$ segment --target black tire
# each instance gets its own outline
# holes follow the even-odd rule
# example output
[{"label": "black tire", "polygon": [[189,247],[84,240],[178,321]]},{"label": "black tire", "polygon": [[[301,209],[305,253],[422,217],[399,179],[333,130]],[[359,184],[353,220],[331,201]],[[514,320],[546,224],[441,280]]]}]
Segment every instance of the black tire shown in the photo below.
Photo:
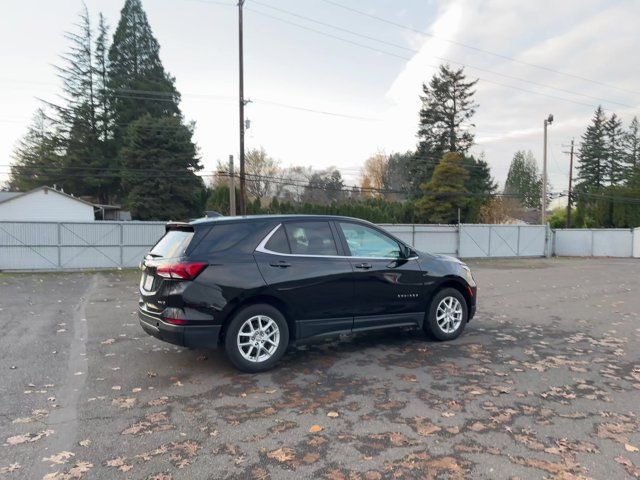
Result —
[{"label": "black tire", "polygon": [[[244,372],[251,373],[263,372],[272,368],[280,359],[284,354],[287,348],[289,341],[289,334],[287,322],[281,312],[272,306],[267,304],[255,304],[241,309],[233,318],[230,322],[226,331],[225,340],[225,348],[226,354],[231,363],[238,369]],[[279,334],[279,339],[277,347],[270,357],[262,361],[251,361],[244,357],[238,344],[238,335],[242,326],[251,318],[258,316],[264,316],[274,321],[278,328]],[[257,350],[259,354],[261,350]]]},{"label": "black tire", "polygon": [[[464,295],[454,288],[444,288],[436,293],[432,300],[426,315],[424,326],[425,331],[430,334],[439,341],[443,341],[452,340],[458,337],[463,331],[468,320],[468,306]],[[460,304],[462,312],[462,317],[460,322],[457,327],[452,331],[447,331],[440,326],[437,319],[438,308],[442,301],[451,297],[455,298]]]}]

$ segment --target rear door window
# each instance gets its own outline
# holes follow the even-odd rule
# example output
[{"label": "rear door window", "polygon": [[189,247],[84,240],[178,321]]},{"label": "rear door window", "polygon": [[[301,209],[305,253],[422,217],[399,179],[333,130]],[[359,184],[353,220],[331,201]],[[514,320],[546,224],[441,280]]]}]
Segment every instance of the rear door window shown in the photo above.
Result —
[{"label": "rear door window", "polygon": [[171,258],[183,256],[195,233],[185,231],[175,230],[171,230],[164,235],[158,243],[154,246],[150,252],[150,255],[154,257]]},{"label": "rear door window", "polygon": [[286,232],[292,254],[311,255],[338,255],[336,244],[331,228],[328,222],[294,222],[286,224]]}]

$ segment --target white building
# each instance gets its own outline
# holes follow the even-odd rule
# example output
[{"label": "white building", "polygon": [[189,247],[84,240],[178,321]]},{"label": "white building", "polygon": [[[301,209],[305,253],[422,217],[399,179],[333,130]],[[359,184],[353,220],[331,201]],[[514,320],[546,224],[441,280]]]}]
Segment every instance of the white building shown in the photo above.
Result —
[{"label": "white building", "polygon": [[0,192],[0,221],[25,221],[80,222],[95,221],[94,205],[76,197],[48,187],[40,187],[24,193],[14,192]]}]

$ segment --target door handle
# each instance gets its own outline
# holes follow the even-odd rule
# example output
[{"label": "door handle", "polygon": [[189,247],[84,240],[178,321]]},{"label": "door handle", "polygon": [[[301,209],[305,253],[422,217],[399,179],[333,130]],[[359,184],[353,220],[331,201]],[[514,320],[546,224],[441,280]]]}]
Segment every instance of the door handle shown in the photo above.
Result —
[{"label": "door handle", "polygon": [[372,268],[372,265],[368,263],[363,263],[355,265],[355,268],[367,270]]},{"label": "door handle", "polygon": [[270,263],[270,266],[280,268],[286,268],[291,266],[291,264],[285,261],[281,260],[281,261]]}]

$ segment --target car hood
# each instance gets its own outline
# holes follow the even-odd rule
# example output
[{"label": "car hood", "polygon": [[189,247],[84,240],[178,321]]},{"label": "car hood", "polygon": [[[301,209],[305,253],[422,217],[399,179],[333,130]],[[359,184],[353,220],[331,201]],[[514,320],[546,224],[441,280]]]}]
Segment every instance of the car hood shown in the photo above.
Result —
[{"label": "car hood", "polygon": [[446,261],[459,264],[465,263],[458,258],[453,256],[442,254],[431,254],[432,258],[434,258],[442,261]]}]

